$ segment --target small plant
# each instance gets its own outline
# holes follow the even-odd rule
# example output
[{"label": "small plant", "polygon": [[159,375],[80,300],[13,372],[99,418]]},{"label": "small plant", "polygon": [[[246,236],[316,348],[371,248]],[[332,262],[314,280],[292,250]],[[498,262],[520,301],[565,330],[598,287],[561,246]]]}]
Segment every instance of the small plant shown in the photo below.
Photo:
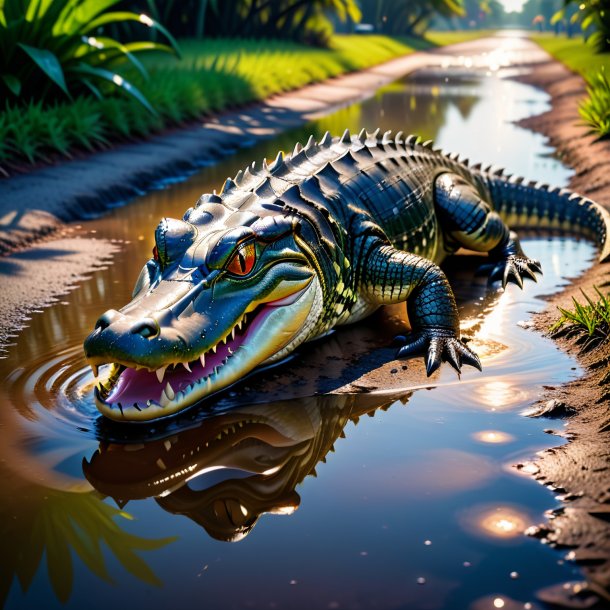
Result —
[{"label": "small plant", "polygon": [[573,297],[574,310],[569,310],[559,307],[561,318],[550,327],[551,336],[577,337],[577,343],[582,344],[582,351],[594,348],[607,341],[610,336],[610,296],[602,294],[598,287],[594,287],[599,298],[594,302],[585,292],[581,290],[587,304],[582,304]]},{"label": "small plant", "polygon": [[[18,103],[40,101],[46,104],[85,93],[101,99],[106,92],[114,90],[125,92],[153,113],[153,108],[139,90],[117,71],[117,66],[129,62],[145,77],[146,71],[136,56],[146,51],[159,51],[178,52],[177,44],[167,29],[146,15],[122,11],[112,12],[108,10],[120,0],[1,0],[0,5],[0,98]],[[107,35],[108,27],[136,22],[163,32],[172,46],[151,42],[131,42],[123,44]]]},{"label": "small plant", "polygon": [[596,133],[602,138],[610,136],[610,81],[603,66],[589,79],[589,84],[587,88],[589,97],[582,102],[579,108],[580,115],[584,120],[592,129]]}]

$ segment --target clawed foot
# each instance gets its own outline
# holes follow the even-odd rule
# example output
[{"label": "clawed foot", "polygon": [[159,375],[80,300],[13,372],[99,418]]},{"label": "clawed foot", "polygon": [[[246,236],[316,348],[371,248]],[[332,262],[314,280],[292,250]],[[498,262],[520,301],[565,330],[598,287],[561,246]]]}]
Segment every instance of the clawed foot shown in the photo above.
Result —
[{"label": "clawed foot", "polygon": [[460,374],[462,365],[466,364],[482,370],[481,364],[478,356],[456,337],[454,333],[446,330],[428,329],[409,335],[404,339],[408,342],[398,350],[397,357],[402,358],[426,352],[426,371],[428,376],[438,369],[442,361],[446,361]]},{"label": "clawed foot", "polygon": [[496,264],[493,268],[489,276],[490,281],[501,280],[504,289],[509,281],[516,284],[522,289],[523,287],[523,278],[527,277],[537,282],[536,272],[542,274],[541,266],[539,262],[524,256],[510,255]]}]

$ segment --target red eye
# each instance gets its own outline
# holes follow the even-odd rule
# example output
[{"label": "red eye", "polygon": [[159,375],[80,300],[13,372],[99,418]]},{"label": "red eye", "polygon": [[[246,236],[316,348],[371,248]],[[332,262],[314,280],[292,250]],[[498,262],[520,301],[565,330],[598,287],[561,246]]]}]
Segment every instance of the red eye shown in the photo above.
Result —
[{"label": "red eye", "polygon": [[152,251],[153,259],[158,262],[159,260],[159,255],[158,250],[156,245],[155,244]]},{"label": "red eye", "polygon": [[244,276],[251,272],[256,260],[256,251],[254,241],[248,241],[240,246],[227,265],[226,270],[235,275]]}]

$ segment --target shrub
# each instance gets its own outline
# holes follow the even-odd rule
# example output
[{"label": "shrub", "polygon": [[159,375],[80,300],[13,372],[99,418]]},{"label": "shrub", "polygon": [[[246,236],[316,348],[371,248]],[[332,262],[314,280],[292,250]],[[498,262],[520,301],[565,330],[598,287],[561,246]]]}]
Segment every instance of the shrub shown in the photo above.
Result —
[{"label": "shrub", "polygon": [[595,301],[581,290],[587,304],[582,304],[573,297],[574,310],[570,310],[558,307],[562,317],[550,328],[551,334],[555,336],[577,337],[577,343],[582,344],[582,350],[586,351],[607,341],[610,336],[610,297],[602,293],[598,287],[594,287],[599,299]]},{"label": "shrub", "polygon": [[588,79],[588,91],[589,97],[582,102],[579,108],[580,115],[584,120],[592,129],[596,133],[601,137],[606,137],[610,136],[610,82],[603,66],[597,73]]},{"label": "shrub", "polygon": [[[136,99],[154,114],[153,108],[139,90],[115,70],[119,64],[129,62],[144,76],[146,71],[136,56],[147,51],[178,52],[177,44],[166,29],[148,16],[122,11],[113,13],[108,10],[119,0],[3,0],[0,4],[0,97],[19,103],[39,100],[47,104],[66,97],[70,98],[85,92],[102,98],[106,92],[119,89]],[[154,42],[131,42],[124,44],[104,34],[109,26],[133,21],[157,29],[167,37],[171,46]]]}]

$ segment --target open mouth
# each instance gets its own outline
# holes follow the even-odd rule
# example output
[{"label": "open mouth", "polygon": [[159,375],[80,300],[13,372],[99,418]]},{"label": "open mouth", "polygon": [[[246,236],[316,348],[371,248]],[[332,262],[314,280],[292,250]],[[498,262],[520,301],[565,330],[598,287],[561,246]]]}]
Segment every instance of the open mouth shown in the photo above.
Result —
[{"label": "open mouth", "polygon": [[186,362],[171,363],[154,370],[136,364],[112,363],[106,378],[95,387],[94,394],[98,408],[105,416],[123,421],[127,419],[144,420],[168,416],[223,388],[234,383],[262,362],[257,356],[260,340],[253,340],[268,319],[281,308],[295,303],[306,291],[308,287],[279,300],[262,304],[251,312],[244,314],[220,341],[193,360]]}]

